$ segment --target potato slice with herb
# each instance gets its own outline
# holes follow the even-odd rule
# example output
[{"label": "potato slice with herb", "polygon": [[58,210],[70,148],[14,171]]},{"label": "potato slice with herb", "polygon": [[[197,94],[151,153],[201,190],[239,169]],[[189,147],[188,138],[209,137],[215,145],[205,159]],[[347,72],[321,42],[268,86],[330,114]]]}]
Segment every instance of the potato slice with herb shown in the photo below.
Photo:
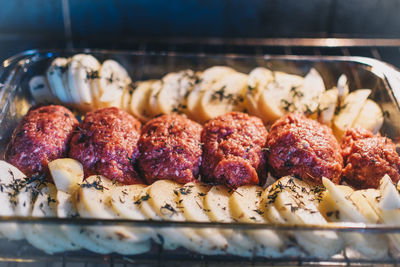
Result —
[{"label": "potato slice with herb", "polygon": [[211,89],[206,91],[202,96],[199,108],[200,121],[203,122],[208,121],[208,120],[232,111],[244,111],[246,107],[245,96],[247,89],[247,83],[248,75],[241,73],[233,73],[225,76],[218,82],[213,85]]},{"label": "potato slice with herb", "polygon": [[227,75],[236,72],[235,70],[229,67],[225,66],[214,66],[205,70],[196,81],[192,91],[188,95],[186,104],[187,108],[187,112],[190,117],[195,120],[200,120],[198,113],[200,101],[205,91],[209,90],[213,85]]},{"label": "potato slice with herb", "polygon": [[357,117],[353,123],[352,127],[361,127],[366,129],[374,133],[374,134],[378,133],[378,132],[382,126],[384,121],[383,113],[381,109],[377,103],[370,99],[367,99],[360,111]]},{"label": "potato slice with herb", "polygon": [[133,92],[131,99],[130,106],[130,113],[132,114],[142,122],[146,122],[151,119],[151,117],[149,113],[149,108],[148,106],[150,97],[152,90],[152,84],[156,81],[152,80],[141,82],[136,83],[136,87]]},{"label": "potato slice with herb", "polygon": [[352,127],[353,124],[365,103],[367,99],[371,92],[371,89],[359,89],[349,94],[338,108],[336,114],[333,119],[333,131],[337,139],[340,140],[348,128]]}]

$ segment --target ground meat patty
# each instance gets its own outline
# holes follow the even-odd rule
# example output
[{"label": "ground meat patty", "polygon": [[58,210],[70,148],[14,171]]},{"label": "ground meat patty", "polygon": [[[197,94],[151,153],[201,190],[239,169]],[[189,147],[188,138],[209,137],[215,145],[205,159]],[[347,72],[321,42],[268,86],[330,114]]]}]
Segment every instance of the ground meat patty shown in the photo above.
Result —
[{"label": "ground meat patty", "polygon": [[262,122],[259,118],[250,116],[246,114],[237,112],[231,112],[213,119],[206,124],[202,133],[202,141],[204,144],[203,158],[201,168],[202,178],[206,181],[218,184],[227,184],[234,187],[238,187],[243,185],[256,184],[260,184],[260,178],[265,176],[265,154],[263,150],[266,144],[267,132]]},{"label": "ground meat patty", "polygon": [[134,167],[134,165],[139,153],[137,145],[140,135],[141,123],[131,115],[115,107],[111,107],[88,112],[80,125],[78,131],[72,136],[69,153],[70,157],[76,159],[82,163],[84,168],[86,177],[93,174],[100,174],[112,180],[115,180],[125,184],[133,184],[142,182]]},{"label": "ground meat patty", "polygon": [[322,183],[322,177],[328,178],[335,183],[339,183],[343,164],[343,160],[340,151],[340,147],[330,128],[320,124],[316,121],[308,118],[301,114],[295,114],[289,113],[275,122],[271,128],[267,143],[268,153],[268,162],[274,175],[278,177],[289,175],[294,175],[306,181],[310,181],[320,184]]},{"label": "ground meat patty", "polygon": [[343,170],[343,179],[349,184],[357,189],[378,188],[381,178],[387,173],[394,183],[400,180],[400,157],[397,153],[395,144],[390,139],[377,135],[373,135],[373,133],[361,128],[354,128],[347,131],[342,141],[342,151],[345,167]]},{"label": "ground meat patty", "polygon": [[36,174],[41,174],[47,172],[48,168],[48,162],[58,158],[66,157],[69,142],[72,134],[79,122],[69,110],[63,106],[53,105],[30,109],[15,129],[5,155],[6,161],[17,167],[24,173],[29,176]]},{"label": "ground meat patty", "polygon": [[168,179],[184,184],[195,180],[198,175],[202,152],[200,138],[202,129],[201,125],[180,115],[172,114],[174,115],[165,115],[152,119],[144,125],[139,143],[140,154],[138,162],[141,171],[147,182],[150,184],[157,180]]}]

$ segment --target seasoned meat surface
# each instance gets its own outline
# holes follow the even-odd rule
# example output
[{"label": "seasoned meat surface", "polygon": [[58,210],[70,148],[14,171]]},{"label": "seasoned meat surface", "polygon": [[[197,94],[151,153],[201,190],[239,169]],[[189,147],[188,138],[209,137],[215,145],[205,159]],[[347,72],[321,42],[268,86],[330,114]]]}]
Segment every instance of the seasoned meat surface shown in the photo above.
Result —
[{"label": "seasoned meat surface", "polygon": [[83,164],[85,172],[85,176],[96,174],[100,174],[110,179],[126,184],[133,184],[142,182],[137,172],[134,167],[135,162],[138,156],[139,152],[137,145],[140,135],[141,123],[131,115],[120,109],[115,107],[110,107],[88,112],[79,127],[77,132],[73,136],[71,140],[69,156],[79,161]]},{"label": "seasoned meat surface", "polygon": [[26,115],[22,119],[14,131],[10,142],[6,152],[5,159],[10,163],[18,168],[25,174],[29,176],[36,174],[46,173],[48,169],[48,162],[58,158],[66,157],[68,152],[68,145],[72,134],[78,124],[78,122],[70,110],[62,106],[56,105],[49,105],[30,109]]},{"label": "seasoned meat surface", "polygon": [[202,141],[204,144],[203,158],[201,168],[202,178],[206,181],[218,184],[227,184],[233,187],[238,187],[243,185],[258,184],[265,176],[265,162],[266,164],[265,154],[263,150],[265,146],[268,132],[259,118],[247,115],[248,114],[237,112],[232,112],[210,120],[204,127],[202,134]]},{"label": "seasoned meat surface", "polygon": [[268,154],[268,162],[274,175],[278,177],[289,175],[294,175],[304,180],[321,184],[322,182],[322,177],[326,177],[335,183],[339,183],[343,164],[343,159],[340,152],[340,147],[330,128],[300,114],[289,113],[275,122],[272,126],[269,134],[267,144]]},{"label": "seasoned meat surface", "polygon": [[198,176],[202,153],[200,137],[203,126],[180,115],[173,114],[171,115],[164,115],[153,119],[149,121],[144,125],[139,142],[140,156],[138,162],[140,170],[146,181],[150,184],[155,181],[165,179],[173,180],[179,183],[187,183],[195,180]]},{"label": "seasoned meat surface", "polygon": [[381,179],[386,173],[390,176],[393,182],[398,182],[400,179],[400,157],[397,153],[395,144],[388,138],[377,135],[373,135],[373,133],[361,128],[352,128],[347,131],[342,141],[342,153],[344,160],[343,179],[349,184],[357,189],[378,188]]}]

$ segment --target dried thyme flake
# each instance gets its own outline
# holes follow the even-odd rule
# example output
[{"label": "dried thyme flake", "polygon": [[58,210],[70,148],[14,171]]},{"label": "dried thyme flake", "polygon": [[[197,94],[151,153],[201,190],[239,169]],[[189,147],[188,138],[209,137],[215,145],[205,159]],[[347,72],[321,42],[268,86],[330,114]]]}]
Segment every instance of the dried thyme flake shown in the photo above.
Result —
[{"label": "dried thyme flake", "polygon": [[192,186],[184,186],[186,187],[182,187],[178,189],[180,194],[185,195],[189,195],[192,191],[191,192],[191,187],[194,187]]},{"label": "dried thyme flake", "polygon": [[254,210],[253,211],[260,215],[263,215],[264,212],[260,211],[262,210],[256,209]]},{"label": "dried thyme flake", "polygon": [[97,176],[97,180],[96,180],[91,183],[88,183],[86,180],[84,183],[80,184],[80,187],[83,188],[93,188],[97,190],[102,191],[105,189],[107,190],[109,188],[104,187],[101,183],[101,179],[100,176]]},{"label": "dried thyme flake", "polygon": [[285,111],[289,111],[289,110],[292,105],[292,103],[285,99],[281,99],[281,103],[283,108]]},{"label": "dried thyme flake", "polygon": [[170,204],[166,203],[165,205],[160,208],[160,213],[165,214],[163,211],[166,210],[172,213],[170,214],[172,215],[177,213],[177,209],[176,211]]},{"label": "dried thyme flake", "polygon": [[348,103],[344,103],[339,105],[338,105],[335,110],[334,114],[337,115],[341,112],[340,111],[347,107]]},{"label": "dried thyme flake", "polygon": [[150,198],[149,194],[145,193],[147,194],[141,197],[141,198],[134,202],[134,204],[141,204],[142,201],[146,201],[150,199],[151,197]]},{"label": "dried thyme flake", "polygon": [[271,189],[267,198],[268,198],[268,204],[273,204],[275,201],[279,193],[282,192],[282,191],[284,187],[280,181]]}]

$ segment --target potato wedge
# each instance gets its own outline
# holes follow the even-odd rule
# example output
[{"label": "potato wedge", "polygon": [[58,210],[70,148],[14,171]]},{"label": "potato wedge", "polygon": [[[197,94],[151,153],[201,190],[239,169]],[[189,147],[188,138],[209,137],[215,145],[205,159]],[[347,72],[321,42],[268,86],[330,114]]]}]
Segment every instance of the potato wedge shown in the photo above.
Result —
[{"label": "potato wedge", "polygon": [[[368,213],[374,213],[374,211],[370,209],[361,211],[361,208],[367,208],[370,206],[360,206],[363,205],[357,202],[361,201],[366,202],[363,196],[360,200],[358,193],[356,194],[350,190],[343,190],[324,177],[322,181],[328,192],[334,202],[335,209],[339,212],[338,216],[341,221],[345,221],[365,223],[373,223],[376,219]],[[372,258],[382,258],[388,255],[389,248],[387,239],[385,235],[373,234],[343,233],[342,235],[345,240],[347,245],[362,253],[364,256]],[[350,196],[354,193],[353,197]],[[329,218],[337,217],[333,216]]]},{"label": "potato wedge", "polygon": [[354,122],[353,123],[352,127],[361,127],[366,129],[374,133],[374,134],[378,133],[383,124],[384,120],[383,112],[377,103],[370,99],[367,99],[364,104]]},{"label": "potato wedge", "polygon": [[333,121],[333,131],[337,139],[340,140],[348,128],[350,128],[353,124],[365,103],[367,99],[371,92],[371,89],[360,89],[351,93],[347,96],[339,109],[338,113],[334,116]]},{"label": "potato wedge", "polygon": [[332,89],[326,90],[321,96],[319,103],[318,112],[318,121],[323,124],[330,126],[331,126],[332,122],[338,102],[338,91],[337,87]]}]

